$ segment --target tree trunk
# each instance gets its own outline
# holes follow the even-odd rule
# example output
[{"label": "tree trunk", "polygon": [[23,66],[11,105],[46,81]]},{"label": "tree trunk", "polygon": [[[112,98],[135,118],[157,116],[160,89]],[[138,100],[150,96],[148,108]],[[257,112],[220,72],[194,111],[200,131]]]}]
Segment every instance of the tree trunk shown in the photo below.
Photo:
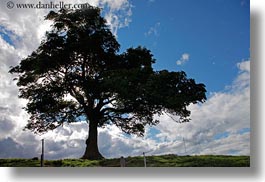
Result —
[{"label": "tree trunk", "polygon": [[98,145],[97,140],[98,136],[97,127],[97,122],[89,122],[89,128],[88,139],[86,140],[86,144],[87,144],[85,152],[82,158],[82,159],[86,159],[95,160],[102,159],[104,158],[100,153],[98,149]]}]

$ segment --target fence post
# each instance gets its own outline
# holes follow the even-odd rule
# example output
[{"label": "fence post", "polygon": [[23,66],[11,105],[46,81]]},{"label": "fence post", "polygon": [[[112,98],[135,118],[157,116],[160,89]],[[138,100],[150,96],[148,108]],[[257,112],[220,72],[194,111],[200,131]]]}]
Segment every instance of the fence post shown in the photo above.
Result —
[{"label": "fence post", "polygon": [[145,152],[143,152],[144,160],[144,166],[146,169],[146,161]]},{"label": "fence post", "polygon": [[41,167],[44,167],[44,139],[42,139],[42,148],[41,161]]},{"label": "fence post", "polygon": [[120,161],[120,165],[121,167],[125,167],[126,165],[125,158],[122,156],[121,155]]}]

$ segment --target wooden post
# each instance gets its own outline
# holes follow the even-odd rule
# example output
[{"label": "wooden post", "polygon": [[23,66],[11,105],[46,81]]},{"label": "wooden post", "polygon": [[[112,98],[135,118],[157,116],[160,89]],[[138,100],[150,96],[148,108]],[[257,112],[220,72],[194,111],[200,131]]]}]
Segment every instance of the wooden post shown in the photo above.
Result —
[{"label": "wooden post", "polygon": [[122,156],[121,155],[120,161],[120,165],[121,167],[125,167],[126,165],[125,158]]},{"label": "wooden post", "polygon": [[42,148],[41,161],[41,167],[44,167],[44,139],[42,139]]},{"label": "wooden post", "polygon": [[146,169],[146,161],[145,152],[143,152],[144,160],[144,166]]}]

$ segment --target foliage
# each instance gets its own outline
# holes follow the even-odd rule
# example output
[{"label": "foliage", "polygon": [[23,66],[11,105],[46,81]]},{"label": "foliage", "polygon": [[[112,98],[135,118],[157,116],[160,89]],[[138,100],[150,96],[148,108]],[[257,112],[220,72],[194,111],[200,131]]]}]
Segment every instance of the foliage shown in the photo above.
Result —
[{"label": "foliage", "polygon": [[170,72],[166,70],[154,71],[151,64],[156,63],[150,50],[140,47],[127,49],[124,53],[118,54],[120,45],[110,30],[105,19],[100,16],[100,8],[86,5],[86,9],[70,10],[61,9],[58,13],[51,11],[45,19],[53,21],[52,30],[46,33],[46,37],[41,43],[37,50],[21,61],[19,65],[11,68],[10,73],[18,75],[17,82],[19,89],[19,97],[27,100],[26,110],[30,115],[26,128],[36,133],[42,133],[56,128],[66,123],[78,122],[85,119],[89,124],[89,137],[87,141],[87,147],[84,158],[96,159],[102,157],[98,151],[97,142],[97,127],[102,127],[108,124],[114,124],[127,134],[135,134],[143,137],[145,125],[156,125],[159,121],[155,119],[155,115],[166,113],[179,116],[179,122],[189,122],[190,111],[186,107],[192,104],[206,101],[206,90],[204,84],[197,84],[194,79],[188,79],[184,71],[176,72]]},{"label": "foliage", "polygon": [[97,121],[99,126],[112,122],[121,128],[124,132],[142,135],[144,131],[144,125],[149,124],[157,124],[153,117],[156,114],[160,114],[164,111],[180,116],[181,118],[180,122],[188,121],[187,117],[191,113],[185,108],[191,103],[203,102],[206,99],[205,94],[206,90],[204,84],[196,84],[194,80],[186,78],[185,72],[154,71],[151,65],[155,62],[150,51],[143,47],[130,48],[122,54],[118,56],[119,45],[115,38],[110,31],[105,21],[100,15],[100,9],[91,6],[89,9],[74,10],[61,10],[57,13],[51,12],[47,15],[46,19],[53,20],[54,22],[52,31],[46,33],[46,38],[41,44],[38,49],[29,56],[21,61],[19,65],[11,69],[10,72],[19,74],[17,84],[20,88],[20,97],[29,100],[26,109],[31,115],[27,128],[40,133],[57,127],[61,125],[65,122],[78,122],[83,115],[87,120],[95,122]]},{"label": "foliage", "polygon": [[[213,155],[189,156],[164,155],[163,155],[161,156],[146,156],[147,163],[147,167],[250,167],[250,156],[235,156]],[[75,159],[53,160],[45,160],[45,167],[120,167],[120,161],[119,157],[114,159],[90,160]],[[36,161],[28,159],[0,159],[0,166],[5,167],[40,167],[40,161]],[[143,159],[142,155],[137,157],[130,157],[126,158],[126,167],[144,167]]]}]

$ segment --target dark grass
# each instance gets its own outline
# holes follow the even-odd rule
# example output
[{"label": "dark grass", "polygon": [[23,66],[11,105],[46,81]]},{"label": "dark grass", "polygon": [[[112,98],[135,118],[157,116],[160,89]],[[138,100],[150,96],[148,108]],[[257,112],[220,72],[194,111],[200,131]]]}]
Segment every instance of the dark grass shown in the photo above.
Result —
[{"label": "dark grass", "polygon": [[[213,155],[187,156],[179,156],[168,154],[170,155],[152,156],[147,156],[146,159],[147,163],[147,167],[250,167],[250,156],[235,156]],[[45,160],[44,163],[45,167],[120,167],[120,158],[112,158],[114,159],[92,160],[74,159],[52,160]],[[0,159],[0,167],[40,167],[40,160],[24,159]],[[144,167],[144,161],[142,156],[135,157],[126,157],[126,167]]]}]

